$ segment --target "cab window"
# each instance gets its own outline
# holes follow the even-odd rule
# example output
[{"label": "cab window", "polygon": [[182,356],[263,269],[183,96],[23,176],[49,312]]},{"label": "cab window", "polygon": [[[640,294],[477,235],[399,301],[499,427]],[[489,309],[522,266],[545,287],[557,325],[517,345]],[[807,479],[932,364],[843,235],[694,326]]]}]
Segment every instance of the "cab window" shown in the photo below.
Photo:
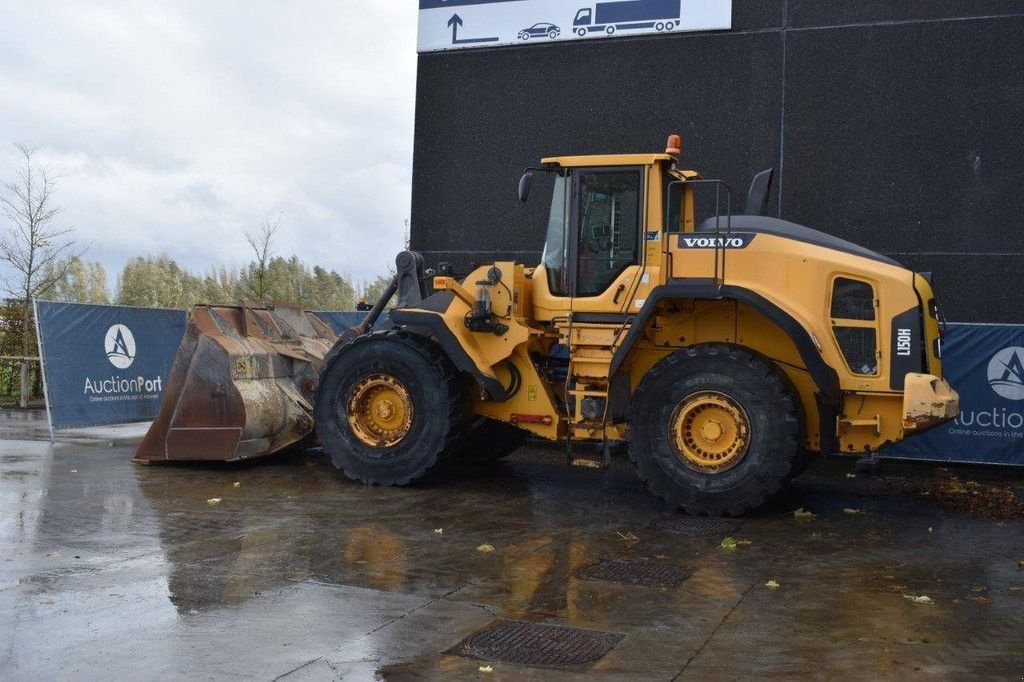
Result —
[{"label": "cab window", "polygon": [[569,198],[570,184],[566,175],[558,175],[555,180],[542,259],[547,276],[549,289],[552,294],[559,296],[569,296],[568,252],[569,243],[568,238],[569,211],[570,203]]},{"label": "cab window", "polygon": [[579,174],[578,214],[579,234],[577,296],[593,296],[604,292],[624,269],[637,262],[639,235],[641,175],[639,170],[622,171],[584,171]]}]

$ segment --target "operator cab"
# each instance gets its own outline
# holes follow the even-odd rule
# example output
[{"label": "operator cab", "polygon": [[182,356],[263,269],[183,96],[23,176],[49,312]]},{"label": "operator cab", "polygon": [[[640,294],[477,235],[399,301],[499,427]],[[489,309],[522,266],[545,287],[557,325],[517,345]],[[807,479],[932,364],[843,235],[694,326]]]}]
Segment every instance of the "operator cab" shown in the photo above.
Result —
[{"label": "operator cab", "polygon": [[[661,219],[652,227],[649,200],[660,204],[661,175],[676,160],[669,154],[619,154],[605,155],[553,157],[542,159],[542,167],[528,170],[520,183],[520,199],[526,201],[535,171],[554,175],[542,260],[534,279],[543,277],[544,283],[539,289],[538,302],[550,300],[550,309],[570,309],[577,313],[625,314],[642,278],[645,259],[644,247],[649,235],[660,237]],[[658,197],[650,197],[651,184],[658,186]]]}]

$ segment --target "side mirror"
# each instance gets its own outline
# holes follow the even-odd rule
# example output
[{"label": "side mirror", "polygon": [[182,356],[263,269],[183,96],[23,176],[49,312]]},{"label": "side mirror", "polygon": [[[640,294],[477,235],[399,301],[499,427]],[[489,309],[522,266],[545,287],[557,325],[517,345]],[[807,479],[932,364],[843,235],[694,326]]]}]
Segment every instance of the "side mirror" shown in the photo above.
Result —
[{"label": "side mirror", "polygon": [[520,202],[526,202],[528,198],[534,175],[531,171],[526,171],[520,179],[518,187],[518,194]]}]

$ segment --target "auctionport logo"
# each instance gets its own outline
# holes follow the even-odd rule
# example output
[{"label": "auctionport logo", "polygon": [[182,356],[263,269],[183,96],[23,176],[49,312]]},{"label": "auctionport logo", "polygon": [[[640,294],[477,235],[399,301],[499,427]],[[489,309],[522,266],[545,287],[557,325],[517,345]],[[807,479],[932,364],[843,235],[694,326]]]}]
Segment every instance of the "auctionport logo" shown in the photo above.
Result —
[{"label": "auctionport logo", "polygon": [[1015,346],[1005,348],[997,352],[991,359],[988,365],[987,374],[989,384],[995,393],[1004,398],[1011,400],[1024,400],[1024,357],[1024,348]]},{"label": "auctionport logo", "polygon": [[136,346],[133,334],[128,327],[122,324],[115,324],[108,329],[105,336],[104,345],[107,358],[116,369],[125,369],[131,366],[135,358],[136,352]]},{"label": "auctionport logo", "polygon": [[[124,377],[116,374],[109,376],[85,377],[83,391],[90,402],[130,401],[159,399],[162,388],[162,376],[148,377],[140,375],[132,377]],[[115,324],[107,330],[104,340],[104,349],[107,360],[117,369],[124,370],[131,366],[136,358],[136,342],[133,334],[129,328],[122,324]]]}]

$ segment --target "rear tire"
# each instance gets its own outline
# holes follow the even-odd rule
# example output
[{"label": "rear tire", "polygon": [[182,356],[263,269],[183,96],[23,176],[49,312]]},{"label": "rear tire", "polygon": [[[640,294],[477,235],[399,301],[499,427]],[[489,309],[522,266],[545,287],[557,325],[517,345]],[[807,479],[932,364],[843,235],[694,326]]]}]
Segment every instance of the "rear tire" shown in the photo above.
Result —
[{"label": "rear tire", "polygon": [[[783,375],[769,361],[745,349],[723,343],[688,347],[663,358],[643,377],[631,404],[629,453],[639,475],[653,494],[692,514],[738,516],[762,505],[785,485],[803,452],[799,404]],[[704,430],[696,431],[703,422]]]},{"label": "rear tire", "polygon": [[[440,454],[451,446],[463,411],[462,395],[451,363],[430,340],[406,332],[388,331],[362,336],[338,349],[322,371],[314,405],[316,429],[322,446],[334,465],[350,478],[377,485],[405,485],[423,476],[437,461]],[[409,419],[394,417],[396,411]]]}]

